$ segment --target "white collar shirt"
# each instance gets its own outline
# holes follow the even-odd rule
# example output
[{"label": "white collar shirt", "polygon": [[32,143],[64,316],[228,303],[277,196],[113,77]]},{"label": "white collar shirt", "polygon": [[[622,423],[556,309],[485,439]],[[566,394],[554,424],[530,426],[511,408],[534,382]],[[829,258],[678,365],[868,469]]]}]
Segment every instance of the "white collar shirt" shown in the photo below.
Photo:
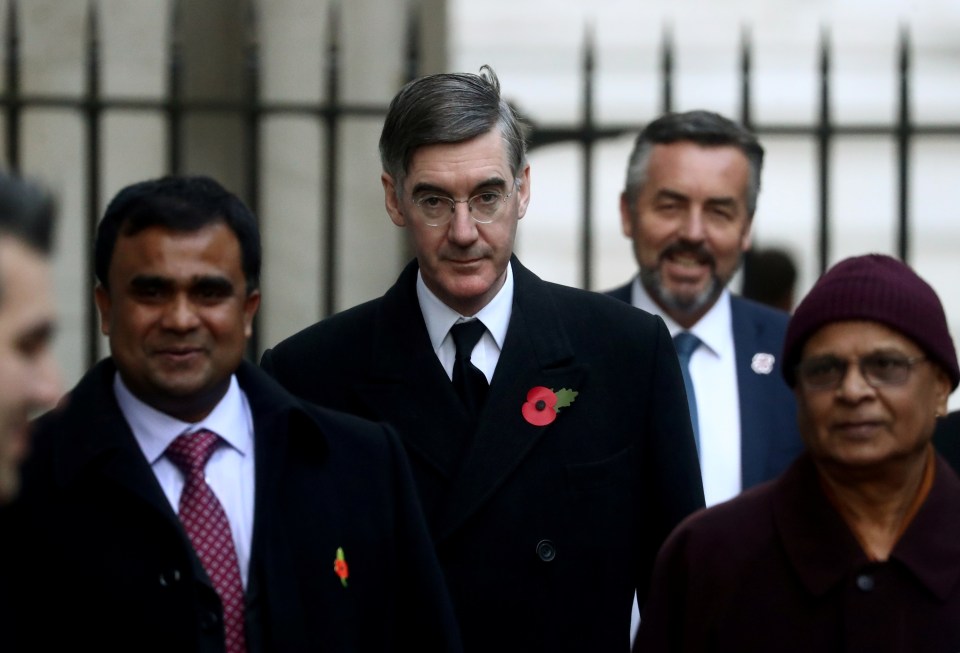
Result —
[{"label": "white collar shirt", "polygon": [[153,471],[165,495],[176,514],[185,482],[182,472],[164,455],[167,448],[179,435],[205,429],[216,433],[226,444],[216,449],[205,467],[205,479],[223,507],[229,522],[239,562],[242,582],[246,589],[252,539],[255,487],[253,421],[249,403],[235,376],[231,377],[229,388],[224,396],[207,417],[194,424],[181,421],[146,404],[130,391],[117,372],[113,387],[120,409]]},{"label": "white collar shirt", "polygon": [[514,285],[512,266],[508,263],[504,284],[490,302],[474,316],[463,316],[443,303],[425,284],[419,271],[417,277],[417,297],[432,346],[448,377],[452,379],[456,351],[450,331],[451,326],[475,317],[484,323],[486,331],[476,345],[471,356],[471,362],[484,373],[488,383],[492,382],[493,375],[502,350],[512,312]]},{"label": "white collar shirt", "polygon": [[[688,330],[700,339],[702,344],[693,352],[690,362],[690,373],[697,405],[700,445],[700,462],[706,505],[710,506],[735,497],[742,489],[740,442],[740,409],[730,295],[726,287],[716,302],[701,319]],[[663,317],[672,337],[684,330],[653,301],[637,277],[633,282],[631,295],[634,306]]]}]

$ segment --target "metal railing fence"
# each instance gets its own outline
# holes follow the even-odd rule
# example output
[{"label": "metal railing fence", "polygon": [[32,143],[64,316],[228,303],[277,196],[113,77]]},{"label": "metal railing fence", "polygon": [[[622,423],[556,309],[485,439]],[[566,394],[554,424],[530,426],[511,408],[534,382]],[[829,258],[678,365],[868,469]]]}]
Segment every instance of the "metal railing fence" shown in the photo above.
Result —
[{"label": "metal railing fence", "polygon": [[[326,79],[324,102],[277,102],[261,99],[261,71],[256,2],[248,3],[244,53],[243,90],[240,99],[216,100],[188,98],[184,95],[180,0],[173,1],[169,26],[165,98],[141,99],[106,96],[102,90],[100,51],[101,24],[96,1],[92,0],[85,25],[85,83],[82,95],[39,95],[25,93],[21,87],[20,29],[17,0],[8,0],[7,29],[4,44],[6,87],[0,95],[0,108],[6,124],[6,163],[11,170],[20,169],[23,140],[31,136],[24,131],[24,112],[42,107],[70,110],[83,118],[86,150],[83,177],[86,234],[92,244],[102,199],[100,193],[104,167],[101,124],[106,113],[147,112],[162,114],[166,131],[165,167],[168,173],[181,173],[185,146],[182,127],[185,116],[208,114],[240,117],[244,125],[244,155],[245,201],[258,215],[263,184],[259,146],[263,121],[267,116],[284,115],[310,118],[319,124],[325,136],[324,166],[317,182],[325,200],[316,210],[323,237],[317,251],[324,262],[319,302],[325,315],[334,312],[337,298],[337,236],[339,224],[338,135],[345,118],[384,116],[387,105],[344,102],[341,90],[341,38],[341,22],[336,4],[331,5],[325,46],[319,50]],[[833,57],[829,34],[824,30],[819,47],[818,120],[809,124],[756,123],[751,112],[753,89],[753,47],[747,30],[742,35],[739,56],[739,120],[761,136],[796,136],[816,141],[818,156],[818,261],[821,272],[826,267],[831,241],[831,148],[837,136],[877,136],[894,138],[897,145],[897,254],[906,261],[911,231],[909,193],[911,141],[918,136],[938,135],[960,137],[960,124],[915,124],[910,115],[911,43],[906,29],[900,32],[898,47],[898,104],[896,121],[885,125],[837,123],[831,113],[831,76]],[[584,41],[581,72],[583,113],[578,125],[540,125],[530,115],[530,149],[561,143],[573,143],[580,149],[583,165],[579,251],[582,288],[592,288],[593,250],[592,216],[594,147],[598,142],[640,130],[641,124],[598,124],[595,115],[595,45],[588,31]],[[661,110],[674,109],[675,46],[669,29],[664,31],[660,50]],[[411,8],[407,21],[404,73],[409,80],[419,74],[419,15]],[[98,317],[91,301],[86,314],[86,363],[91,366],[99,357]],[[93,261],[86,273],[89,293],[92,297]],[[259,351],[255,328],[250,352]]]}]

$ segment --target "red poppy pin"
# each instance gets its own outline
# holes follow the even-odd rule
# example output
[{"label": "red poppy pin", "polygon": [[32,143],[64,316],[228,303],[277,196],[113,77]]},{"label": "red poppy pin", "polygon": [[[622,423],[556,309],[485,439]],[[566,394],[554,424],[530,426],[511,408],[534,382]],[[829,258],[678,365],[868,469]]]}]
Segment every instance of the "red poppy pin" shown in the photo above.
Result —
[{"label": "red poppy pin", "polygon": [[334,562],[334,570],[345,589],[347,586],[347,580],[349,575],[347,561],[346,563],[344,552],[342,548],[338,547],[336,554],[336,558]]},{"label": "red poppy pin", "polygon": [[536,426],[544,426],[550,424],[556,419],[558,411],[571,405],[579,393],[566,387],[556,391],[542,386],[537,386],[530,389],[527,394],[526,401],[522,406],[522,413],[525,420],[529,423]]}]

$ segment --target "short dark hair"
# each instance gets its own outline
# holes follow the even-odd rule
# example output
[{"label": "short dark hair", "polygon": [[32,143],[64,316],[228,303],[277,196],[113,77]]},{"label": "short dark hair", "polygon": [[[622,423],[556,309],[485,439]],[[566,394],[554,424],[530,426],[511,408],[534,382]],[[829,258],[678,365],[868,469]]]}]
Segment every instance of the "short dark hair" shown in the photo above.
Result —
[{"label": "short dark hair", "polygon": [[48,255],[52,248],[55,208],[55,203],[51,195],[42,186],[11,174],[0,173],[0,236],[7,236],[17,238],[41,254]]},{"label": "short dark hair", "polygon": [[742,151],[749,163],[749,175],[747,193],[747,209],[750,219],[755,214],[760,188],[760,180],[765,152],[753,133],[739,124],[717,113],[701,110],[695,110],[683,113],[668,113],[648,124],[637,137],[628,162],[625,190],[630,206],[634,204],[646,179],[650,153],[655,145],[689,141],[705,147],[734,146]]},{"label": "short dark hair", "polygon": [[[0,238],[14,238],[44,256],[48,256],[51,252],[56,209],[52,196],[40,185],[8,173],[0,173]],[[0,279],[0,302],[3,296],[2,279]]]},{"label": "short dark hair", "polygon": [[485,134],[495,127],[499,128],[506,145],[506,154],[514,175],[519,174],[526,162],[526,142],[522,123],[517,113],[501,96],[499,80],[491,67],[484,65],[479,74],[447,73],[431,75],[419,78],[406,84],[391,101],[380,138],[379,148],[383,170],[393,178],[399,196],[410,161],[416,149],[425,145],[457,143]]},{"label": "short dark hair", "polygon": [[98,227],[94,253],[96,276],[103,287],[108,288],[109,267],[118,236],[132,236],[147,228],[157,226],[183,232],[195,231],[215,222],[223,222],[234,232],[240,244],[243,270],[248,293],[258,287],[262,257],[259,231],[256,218],[247,206],[236,196],[210,177],[202,176],[167,176],[133,184],[122,189],[110,202]]}]

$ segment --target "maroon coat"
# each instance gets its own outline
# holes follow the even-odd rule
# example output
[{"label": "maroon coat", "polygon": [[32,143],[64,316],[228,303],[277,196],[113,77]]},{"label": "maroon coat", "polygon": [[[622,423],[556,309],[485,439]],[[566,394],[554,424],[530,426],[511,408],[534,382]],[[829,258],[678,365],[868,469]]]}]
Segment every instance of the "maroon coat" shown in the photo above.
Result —
[{"label": "maroon coat", "polygon": [[886,562],[870,563],[850,530],[821,489],[813,461],[805,454],[777,479],[747,491],[734,500],[692,515],[674,531],[658,557],[650,598],[646,606],[634,651],[759,652],[854,652],[953,653],[960,651],[960,480],[946,463],[938,456],[932,490]]}]

